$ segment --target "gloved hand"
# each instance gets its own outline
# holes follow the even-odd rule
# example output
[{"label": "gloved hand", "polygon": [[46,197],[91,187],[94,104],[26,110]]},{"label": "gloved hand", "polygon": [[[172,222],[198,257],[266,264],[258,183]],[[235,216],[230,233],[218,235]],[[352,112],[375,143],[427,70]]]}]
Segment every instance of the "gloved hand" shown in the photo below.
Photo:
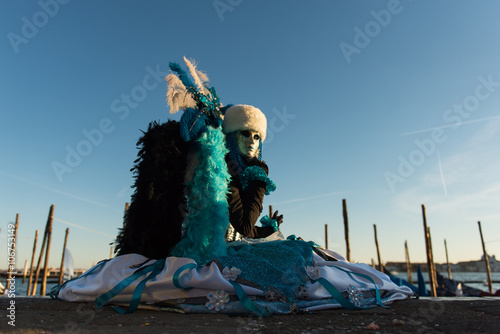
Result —
[{"label": "gloved hand", "polygon": [[264,161],[259,161],[258,159],[254,158],[247,158],[243,157],[245,162],[247,166],[257,166],[262,168],[266,173],[267,174],[269,174],[269,169],[267,165]]},{"label": "gloved hand", "polygon": [[278,215],[278,211],[275,211],[272,216],[271,219],[272,219],[276,220],[278,224],[278,229],[279,227],[283,221],[283,215]]}]

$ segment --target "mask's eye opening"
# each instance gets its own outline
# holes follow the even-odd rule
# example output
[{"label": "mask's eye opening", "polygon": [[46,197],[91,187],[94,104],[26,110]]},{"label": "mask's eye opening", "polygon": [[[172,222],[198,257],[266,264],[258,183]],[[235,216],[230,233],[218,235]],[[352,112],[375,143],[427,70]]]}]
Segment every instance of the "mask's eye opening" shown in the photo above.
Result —
[{"label": "mask's eye opening", "polygon": [[242,130],[241,132],[240,130],[240,134],[245,137],[248,138],[250,138],[251,134],[250,135],[250,131],[246,130]]}]

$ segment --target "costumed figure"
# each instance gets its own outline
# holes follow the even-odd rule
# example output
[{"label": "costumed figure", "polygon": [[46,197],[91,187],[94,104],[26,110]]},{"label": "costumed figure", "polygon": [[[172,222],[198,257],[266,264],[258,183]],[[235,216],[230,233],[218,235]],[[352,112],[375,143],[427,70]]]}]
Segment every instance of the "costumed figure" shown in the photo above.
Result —
[{"label": "costumed figure", "polygon": [[266,137],[267,121],[265,115],[258,109],[252,106],[244,105],[238,105],[229,107],[224,115],[223,130],[226,135],[226,145],[229,150],[226,160],[231,178],[229,185],[228,201],[230,224],[226,237],[228,241],[238,240],[242,237],[251,238],[265,238],[277,231],[279,226],[283,221],[283,215],[278,215],[277,211],[270,217],[265,216],[261,221],[264,226],[255,226],[262,209],[262,204],[265,196],[276,189],[276,185],[268,178],[269,168],[262,159],[262,144]]},{"label": "costumed figure", "polygon": [[265,195],[275,190],[276,186],[268,176],[269,170],[262,158],[262,144],[266,138],[267,120],[258,108],[247,105],[222,106],[214,88],[209,86],[207,76],[196,68],[194,63],[184,58],[192,78],[176,63],[169,64],[173,72],[167,76],[167,99],[171,114],[183,109],[180,122],[152,123],[139,141],[139,157],[135,163],[135,191],[122,228],[116,240],[117,257],[100,262],[79,277],[54,288],[51,297],[69,301],[94,302],[97,308],[107,303],[127,305],[127,309],[115,308],[118,312],[129,313],[145,304],[163,310],[188,313],[210,313],[219,312],[239,314],[252,313],[260,316],[343,307],[357,309],[386,305],[393,301],[407,298],[414,293],[408,288],[397,286],[388,276],[365,264],[350,263],[339,254],[292,236],[285,239],[279,229],[284,217],[276,212],[260,219],[261,227],[257,224]]}]

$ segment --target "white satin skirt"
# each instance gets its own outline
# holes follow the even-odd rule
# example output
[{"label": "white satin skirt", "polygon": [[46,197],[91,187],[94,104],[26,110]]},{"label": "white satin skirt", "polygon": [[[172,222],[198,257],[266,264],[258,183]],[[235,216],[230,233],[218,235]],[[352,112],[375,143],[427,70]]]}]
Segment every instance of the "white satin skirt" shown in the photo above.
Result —
[{"label": "white satin skirt", "polygon": [[[54,288],[51,293],[51,297],[71,302],[94,302],[98,308],[108,303],[126,308],[115,308],[121,313],[129,313],[138,308],[152,308],[184,313],[221,313],[244,314],[252,313],[262,316],[338,308],[359,309],[374,307],[384,307],[394,301],[408,298],[414,294],[408,287],[398,286],[385,274],[365,264],[348,262],[339,253],[321,248],[321,252],[328,255],[338,261],[328,261],[313,252],[312,265],[306,268],[307,277],[292,296],[283,296],[279,291],[262,288],[252,282],[237,278],[241,272],[238,268],[222,268],[216,260],[200,267],[193,259],[173,257],[159,260],[152,260],[138,254],[128,254],[100,262],[79,277]],[[286,280],[286,274],[279,279]]]}]

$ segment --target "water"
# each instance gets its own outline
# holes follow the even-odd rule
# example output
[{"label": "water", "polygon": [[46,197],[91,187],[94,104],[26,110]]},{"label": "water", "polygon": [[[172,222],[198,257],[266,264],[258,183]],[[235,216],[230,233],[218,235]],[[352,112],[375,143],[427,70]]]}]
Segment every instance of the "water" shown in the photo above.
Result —
[{"label": "water", "polygon": [[[488,286],[484,284],[487,280],[487,274],[483,272],[452,272],[452,278],[457,281],[463,281],[466,285],[488,292]],[[24,284],[22,284],[22,277],[16,277],[15,294],[21,296],[26,296],[28,285],[28,278]],[[493,292],[500,290],[500,271],[491,273],[493,283]],[[407,272],[402,272],[393,274],[397,277],[407,280]],[[50,282],[46,286],[46,294],[50,293],[51,288],[59,284]],[[416,286],[418,280],[416,271],[412,275],[413,282]],[[41,288],[41,283],[37,283],[37,291],[36,295],[39,296]],[[428,275],[426,271],[423,274],[424,279],[428,282]],[[6,287],[6,280],[5,278],[0,281]],[[447,273],[441,273],[444,277],[448,277]]]},{"label": "water", "polygon": [[[486,272],[452,272],[452,279],[458,281],[464,282],[468,286],[488,292],[487,279],[488,281]],[[492,285],[493,289],[493,292],[500,290],[500,272],[492,272],[491,275],[493,283]],[[400,272],[394,274],[396,277],[407,280],[408,277],[406,272]],[[418,280],[416,272],[412,272],[412,279],[414,284],[416,285]],[[423,271],[423,276],[426,282],[428,281],[428,273]],[[446,278],[448,278],[447,272],[439,272]]]},{"label": "water", "polygon": [[[15,295],[22,296],[26,296],[28,288],[28,278],[26,278],[26,280],[24,284],[22,282],[22,277],[16,277],[15,284]],[[46,287],[46,295],[48,295],[53,287],[59,284],[57,283],[52,283],[52,281],[49,282],[51,283],[47,282]],[[41,286],[41,282],[39,282],[38,284],[37,282],[37,287],[36,296],[40,296]],[[6,288],[6,278],[2,278],[1,282]]]}]

